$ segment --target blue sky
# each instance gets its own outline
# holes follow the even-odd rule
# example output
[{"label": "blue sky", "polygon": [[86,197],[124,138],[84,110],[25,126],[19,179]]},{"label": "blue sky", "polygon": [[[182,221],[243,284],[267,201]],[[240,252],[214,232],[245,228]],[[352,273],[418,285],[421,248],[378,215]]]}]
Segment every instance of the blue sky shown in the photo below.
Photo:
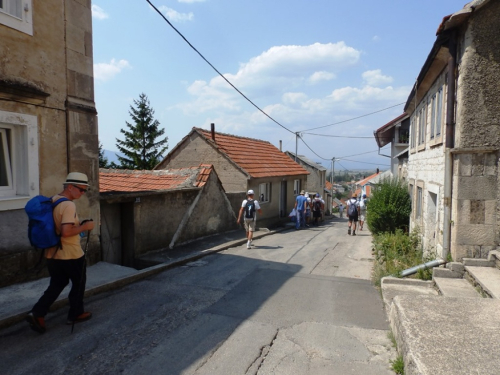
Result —
[{"label": "blue sky", "polygon": [[[302,138],[313,151],[299,140],[298,152],[330,168],[330,159],[376,151],[371,153],[349,157],[336,163],[336,169],[387,169],[388,159],[378,155],[373,131],[401,114],[407,98],[418,74],[435,40],[435,32],[443,17],[462,8],[465,0],[423,0],[415,1],[393,0],[353,0],[347,1],[325,0],[151,0],[154,4],[199,52],[220,72],[261,109],[289,131],[281,127],[261,113],[222,79],[160,16],[145,0],[129,1],[93,0],[93,23],[95,98],[99,121],[99,137],[104,149],[116,151],[116,138],[123,139],[120,131],[130,119],[129,110],[134,99],[145,93],[155,111],[155,117],[166,131],[170,150],[194,127],[208,128],[215,122],[216,131],[265,140],[279,147],[279,140],[283,141],[283,151],[295,151],[295,132],[302,132]],[[315,130],[307,130],[363,116],[392,106],[396,107],[372,115]],[[365,139],[335,138],[331,135],[369,137]]]}]

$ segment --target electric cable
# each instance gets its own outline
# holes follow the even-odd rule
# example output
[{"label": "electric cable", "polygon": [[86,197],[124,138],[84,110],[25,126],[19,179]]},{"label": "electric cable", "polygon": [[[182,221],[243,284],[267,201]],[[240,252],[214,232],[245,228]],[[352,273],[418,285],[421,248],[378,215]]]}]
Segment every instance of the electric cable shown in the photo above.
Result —
[{"label": "electric cable", "polygon": [[169,25],[198,55],[222,78],[234,89],[244,98],[251,104],[259,111],[272,121],[284,129],[291,133],[295,133],[280,123],[265,112],[244,94],[235,86],[206,59],[184,36],[181,32],[177,30],[167,18],[152,4],[150,0],[146,0],[149,4]]},{"label": "electric cable", "polygon": [[369,116],[401,105],[406,103],[407,102],[403,102],[380,110],[378,110],[373,112],[349,119],[334,123],[331,124],[318,127],[307,129],[303,131],[302,132],[314,130],[331,126],[341,124],[346,122],[353,121],[353,120]]}]

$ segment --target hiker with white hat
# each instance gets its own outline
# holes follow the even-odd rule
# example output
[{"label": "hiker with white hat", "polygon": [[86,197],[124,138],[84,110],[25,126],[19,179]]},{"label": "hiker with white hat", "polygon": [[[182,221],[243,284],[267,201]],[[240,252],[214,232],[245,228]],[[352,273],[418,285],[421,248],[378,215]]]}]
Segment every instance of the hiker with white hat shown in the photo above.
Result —
[{"label": "hiker with white hat", "polygon": [[247,249],[250,249],[252,244],[253,238],[253,233],[256,227],[256,212],[263,214],[258,201],[254,199],[254,190],[248,190],[247,195],[247,199],[243,200],[239,213],[237,221],[238,225],[240,224],[242,215],[244,214],[244,226],[246,231],[247,241]]},{"label": "hiker with white hat", "polygon": [[67,175],[66,180],[63,184],[63,191],[51,198],[53,203],[60,201],[53,209],[52,213],[54,220],[56,232],[60,237],[60,245],[45,249],[46,262],[50,277],[50,284],[42,296],[33,307],[26,319],[32,329],[43,334],[46,330],[44,317],[48,312],[50,307],[71,280],[72,286],[68,296],[70,306],[66,323],[71,325],[88,320],[92,317],[91,313],[85,311],[83,301],[86,279],[85,255],[80,242],[80,234],[87,232],[87,236],[94,227],[94,223],[91,219],[80,222],[76,210],[76,206],[73,201],[78,199],[87,192],[89,185],[87,175],[77,172],[72,172]]}]

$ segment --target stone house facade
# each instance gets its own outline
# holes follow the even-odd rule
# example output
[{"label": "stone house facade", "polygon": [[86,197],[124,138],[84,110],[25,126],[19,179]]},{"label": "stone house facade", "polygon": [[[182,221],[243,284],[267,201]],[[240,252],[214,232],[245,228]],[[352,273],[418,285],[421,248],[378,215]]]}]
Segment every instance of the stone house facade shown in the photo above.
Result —
[{"label": "stone house facade", "polygon": [[[85,172],[89,177],[92,189],[76,202],[80,216],[84,218],[97,218],[99,214],[98,185],[98,135],[96,111],[94,101],[91,0],[71,0],[14,0],[0,2],[0,220],[0,286],[36,276],[25,271],[32,269],[39,256],[31,247],[27,238],[27,217],[23,208],[30,198],[39,194],[49,196],[60,192],[68,171]],[[90,247],[90,262],[95,262],[99,258],[98,227],[93,232]]]},{"label": "stone house facade", "polygon": [[295,153],[286,150],[285,154],[295,161],[305,169],[309,172],[304,189],[305,191],[310,192],[318,193],[323,196],[323,194],[326,184],[326,173],[327,169],[321,165],[302,155],[298,155],[295,159]]},{"label": "stone house facade", "polygon": [[462,10],[444,18],[438,29],[436,40],[405,106],[405,111],[410,117],[410,144],[408,168],[409,191],[412,197],[411,228],[420,227],[425,250],[436,251],[437,255],[446,259],[449,252],[454,260],[460,260],[465,257],[484,257],[499,244],[499,207],[500,188],[498,174],[498,163],[500,139],[500,25],[500,1],[477,0],[466,4]]},{"label": "stone house facade", "polygon": [[184,168],[206,163],[212,164],[219,177],[226,192],[230,198],[234,212],[237,216],[247,190],[252,189],[261,206],[263,213],[257,220],[258,226],[271,226],[289,220],[288,215],[294,206],[296,196],[305,185],[308,172],[269,142],[250,138],[215,132],[214,125],[210,131],[194,127],[191,132],[179,142],[161,162],[155,168],[156,170],[176,168]]}]

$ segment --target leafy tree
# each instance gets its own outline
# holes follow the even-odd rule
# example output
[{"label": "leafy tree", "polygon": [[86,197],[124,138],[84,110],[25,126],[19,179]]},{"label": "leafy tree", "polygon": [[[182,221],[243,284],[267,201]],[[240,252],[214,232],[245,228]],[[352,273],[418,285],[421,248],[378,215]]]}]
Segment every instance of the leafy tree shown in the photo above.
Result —
[{"label": "leafy tree", "polygon": [[168,149],[168,137],[162,137],[166,129],[159,129],[160,124],[159,121],[154,119],[154,110],[150,107],[150,103],[146,95],[143,93],[139,95],[139,100],[134,100],[135,109],[132,105],[129,112],[134,124],[126,123],[129,130],[120,129],[120,131],[125,137],[124,141],[117,139],[117,148],[124,156],[117,156],[120,163],[119,168],[128,169],[151,170],[162,160],[164,152]]},{"label": "leafy tree", "polygon": [[396,178],[384,179],[376,188],[372,190],[372,195],[367,205],[367,224],[370,230],[374,235],[382,232],[389,232],[394,233],[398,228],[407,232],[409,225],[409,221],[411,210],[411,200],[407,188],[403,182]]},{"label": "leafy tree", "polygon": [[102,147],[102,143],[100,142],[99,142],[99,168],[109,168],[110,166],[108,159],[104,156],[104,152]]}]

